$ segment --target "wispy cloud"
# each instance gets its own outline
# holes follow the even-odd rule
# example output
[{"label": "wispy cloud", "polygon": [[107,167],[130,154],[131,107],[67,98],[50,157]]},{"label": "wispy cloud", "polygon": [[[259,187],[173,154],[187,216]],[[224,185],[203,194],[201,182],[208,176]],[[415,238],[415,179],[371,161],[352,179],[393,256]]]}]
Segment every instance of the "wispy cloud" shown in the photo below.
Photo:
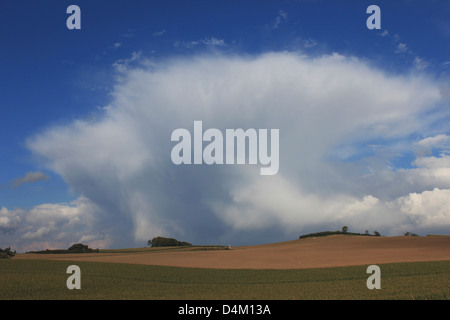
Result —
[{"label": "wispy cloud", "polygon": [[49,176],[39,171],[35,171],[37,172],[27,172],[25,176],[20,178],[15,179],[12,183],[12,187],[15,189],[24,184],[34,183],[40,181],[49,179]]},{"label": "wispy cloud", "polygon": [[280,10],[277,15],[274,22],[273,21],[272,28],[275,29],[276,29],[280,27],[280,25],[286,22],[288,18],[288,14],[284,10]]},{"label": "wispy cloud", "polygon": [[428,68],[430,65],[430,63],[424,60],[424,59],[417,56],[416,56],[414,60],[414,64],[415,66],[418,70],[422,70]]},{"label": "wispy cloud", "polygon": [[317,46],[318,44],[318,42],[316,40],[312,39],[307,39],[303,41],[303,44],[304,48],[312,48]]},{"label": "wispy cloud", "polygon": [[[142,67],[148,67],[152,65],[152,63],[151,59],[143,57],[142,52],[140,51],[135,51],[131,53],[129,57],[121,59],[116,60],[112,65],[112,66],[118,74],[123,74],[130,69],[130,68],[139,66]],[[116,78],[120,80],[120,77]]]},{"label": "wispy cloud", "polygon": [[167,29],[163,29],[163,30],[155,32],[152,34],[154,37],[159,37],[165,34],[166,30]]},{"label": "wispy cloud", "polygon": [[405,53],[409,52],[409,49],[406,43],[401,43],[403,42],[399,43],[398,43],[395,50],[396,53]]},{"label": "wispy cloud", "polygon": [[382,31],[379,35],[382,37],[388,36],[389,35],[389,31],[386,29]]},{"label": "wispy cloud", "polygon": [[220,39],[215,37],[211,37],[207,38],[203,38],[198,40],[190,41],[176,41],[174,44],[175,47],[180,47],[191,48],[199,45],[203,45],[209,47],[222,47],[226,45],[226,43],[224,39]]},{"label": "wispy cloud", "polygon": [[200,40],[202,43],[208,46],[223,46],[225,45],[225,41],[222,39],[218,39],[214,37],[210,37],[212,38],[207,38]]},{"label": "wispy cloud", "polygon": [[418,70],[422,70],[426,69],[430,66],[430,62],[427,61],[423,58],[414,53],[410,48],[407,43],[403,42],[401,38],[398,34],[394,34],[391,36],[388,30],[385,30],[379,34],[381,37],[385,37],[391,39],[393,42],[395,46],[394,51],[396,54],[402,54],[410,56],[413,58],[412,63],[413,67]]}]

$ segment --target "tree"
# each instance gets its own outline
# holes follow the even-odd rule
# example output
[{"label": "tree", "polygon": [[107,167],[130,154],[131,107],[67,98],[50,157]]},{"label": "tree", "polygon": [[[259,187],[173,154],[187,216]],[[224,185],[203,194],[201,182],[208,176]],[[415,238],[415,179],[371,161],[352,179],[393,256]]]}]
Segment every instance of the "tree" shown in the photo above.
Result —
[{"label": "tree", "polygon": [[152,240],[150,240],[152,239],[148,240],[147,244],[148,246],[152,246]]},{"label": "tree", "polygon": [[15,249],[13,253],[13,250],[12,252],[10,247],[7,248],[3,250],[0,247],[0,258],[9,258],[13,257],[16,253]]},{"label": "tree", "polygon": [[348,231],[348,227],[347,226],[343,226],[342,228],[342,232],[345,233],[349,232]]},{"label": "tree", "polygon": [[377,231],[375,231],[373,232],[375,236],[380,236],[380,233]]}]

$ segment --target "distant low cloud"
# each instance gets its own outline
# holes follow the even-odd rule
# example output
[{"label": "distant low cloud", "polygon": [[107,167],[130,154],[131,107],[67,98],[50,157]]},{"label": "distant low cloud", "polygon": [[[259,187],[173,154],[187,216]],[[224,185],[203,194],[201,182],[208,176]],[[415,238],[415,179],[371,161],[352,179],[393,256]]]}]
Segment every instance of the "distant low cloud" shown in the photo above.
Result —
[{"label": "distant low cloud", "polygon": [[35,171],[37,172],[27,172],[25,176],[20,178],[18,178],[12,182],[12,187],[15,189],[24,184],[34,183],[40,181],[49,179],[49,176],[39,171]]},{"label": "distant low cloud", "polygon": [[40,204],[28,210],[22,209],[8,209],[4,207],[0,209],[0,247],[10,246],[21,252],[36,250],[64,248],[68,248],[72,243],[84,242],[88,241],[90,247],[99,248],[107,247],[111,244],[110,237],[107,235],[109,228],[106,224],[98,225],[98,219],[101,215],[96,205],[84,197],[80,197],[71,203]]}]

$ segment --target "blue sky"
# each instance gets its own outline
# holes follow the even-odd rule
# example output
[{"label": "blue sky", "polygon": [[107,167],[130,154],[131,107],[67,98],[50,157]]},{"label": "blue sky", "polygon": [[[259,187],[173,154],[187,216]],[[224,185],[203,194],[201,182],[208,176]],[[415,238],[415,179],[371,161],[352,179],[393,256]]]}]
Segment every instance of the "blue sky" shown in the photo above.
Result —
[{"label": "blue sky", "polygon": [[[150,179],[163,179],[160,183],[143,182],[135,177],[126,179],[120,174],[110,182],[111,172],[102,176],[97,167],[88,164],[108,160],[98,150],[112,144],[104,153],[112,157],[130,151],[131,147],[112,141],[84,148],[80,138],[93,133],[91,143],[114,118],[126,137],[128,122],[136,120],[132,138],[147,139],[148,131],[135,129],[146,126],[136,117],[151,80],[160,89],[166,76],[179,85],[164,96],[162,89],[150,96],[149,108],[154,108],[147,125],[165,123],[171,131],[182,125],[167,119],[160,101],[175,104],[168,109],[183,114],[183,94],[178,102],[172,101],[180,88],[190,80],[180,70],[190,71],[200,84],[211,76],[211,83],[224,84],[226,72],[210,61],[240,69],[233,62],[249,65],[255,60],[257,74],[278,64],[289,63],[291,54],[302,57],[298,67],[319,75],[318,82],[327,84],[326,66],[338,67],[330,73],[338,78],[321,92],[337,104],[321,114],[302,113],[307,124],[316,122],[321,129],[296,155],[311,154],[311,159],[297,168],[289,161],[280,164],[279,180],[270,184],[294,189],[307,198],[318,197],[317,203],[349,198],[343,205],[351,223],[351,215],[357,215],[353,229],[379,228],[384,234],[400,234],[405,231],[442,232],[450,225],[448,203],[444,202],[439,217],[429,217],[419,210],[417,197],[444,197],[450,186],[448,171],[450,68],[450,1],[303,1],[5,1],[0,4],[0,37],[4,45],[0,53],[0,145],[2,149],[0,160],[0,246],[14,245],[19,249],[60,246],[83,240],[102,246],[137,245],[158,232],[192,242],[229,242],[230,237],[243,244],[290,239],[297,233],[335,227],[346,220],[329,208],[316,208],[316,201],[310,207],[330,214],[318,219],[297,203],[287,206],[288,217],[274,209],[266,213],[256,204],[259,199],[237,197],[238,190],[258,190],[262,196],[272,188],[259,178],[233,179],[231,173],[210,175],[212,168],[174,168],[155,165],[161,160],[154,155],[140,174]],[[352,132],[333,128],[333,121],[316,120],[341,108],[339,103],[365,100],[347,97],[352,82],[359,83],[367,76],[361,72],[370,72],[367,91],[379,86],[380,103],[399,103],[398,109],[384,109],[367,121],[362,116]],[[244,121],[231,105],[228,111],[221,111],[209,120],[231,119],[222,126],[271,125],[269,119]],[[73,3],[81,8],[81,30],[68,30],[66,9]],[[372,4],[381,7],[381,30],[368,30],[366,8]],[[95,223],[74,226],[66,221],[51,223],[54,214],[67,217],[66,208],[75,216],[89,216]],[[373,217],[387,208],[404,214],[410,208],[409,215],[393,221],[375,218],[365,227],[364,213]],[[189,191],[177,200],[164,200],[160,194],[172,192],[174,185],[166,183],[169,176],[180,177],[176,185]],[[280,118],[275,124],[283,135],[283,125],[297,112],[282,104],[290,99],[279,98]],[[219,183],[218,189],[191,185],[209,177]],[[294,218],[299,205],[305,211],[293,230],[286,227]],[[269,219],[259,226],[250,226],[258,211]],[[290,95],[292,88],[276,84],[268,88]],[[189,222],[174,212],[190,208],[192,216]],[[169,139],[160,138],[156,144],[164,150],[171,147]],[[320,90],[306,103],[322,105]],[[324,167],[310,167],[313,163],[329,166],[331,178],[328,184]],[[174,225],[160,213],[145,214],[146,209],[167,212]],[[254,119],[259,119],[258,99],[252,102]],[[82,154],[89,154],[77,165],[68,160]],[[113,235],[117,225],[122,225],[123,239]],[[356,76],[340,83],[339,72]],[[352,213],[356,204],[373,207]],[[107,199],[121,194],[125,199],[120,203]],[[400,104],[408,101],[419,104],[410,109]],[[64,138],[67,145],[58,147],[57,137]],[[321,143],[334,151],[325,153],[320,147]],[[124,161],[112,158],[116,169]],[[274,230],[273,235],[265,240],[266,230]],[[148,237],[138,226],[148,226]],[[121,191],[106,188],[117,183]],[[143,187],[131,193],[129,185]],[[222,93],[214,91],[212,101]],[[41,218],[31,219],[38,210]],[[295,126],[284,131],[296,133]],[[45,204],[52,208],[44,215]],[[105,185],[92,183],[93,177]],[[368,94],[368,101],[378,96]],[[150,150],[156,146],[143,143]],[[253,81],[243,76],[244,83]],[[127,92],[135,92],[133,100]]]}]

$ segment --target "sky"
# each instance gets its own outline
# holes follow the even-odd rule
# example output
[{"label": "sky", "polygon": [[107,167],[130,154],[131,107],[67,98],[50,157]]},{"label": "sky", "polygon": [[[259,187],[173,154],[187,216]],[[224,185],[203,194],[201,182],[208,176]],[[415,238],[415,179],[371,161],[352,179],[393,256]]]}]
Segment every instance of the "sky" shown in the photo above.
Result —
[{"label": "sky", "polygon": [[[9,246],[19,252],[66,247],[81,242],[93,248],[144,247],[151,238],[161,235],[196,244],[247,245],[292,240],[305,233],[340,229],[345,225],[353,232],[377,231],[386,236],[398,236],[410,231],[421,235],[450,233],[450,1],[273,0],[253,1],[114,1],[1,1],[0,5],[0,148],[0,248]],[[203,131],[213,129],[224,134],[229,129],[279,130],[279,168],[275,175],[260,175],[261,164],[174,164],[170,154],[178,142],[170,138],[175,129],[186,129],[194,138],[194,121],[202,121]],[[379,6],[379,29],[366,26],[374,13],[366,9],[371,5]],[[70,5],[78,5],[79,17],[67,10]],[[80,23],[80,29],[68,27],[67,20]]]}]

